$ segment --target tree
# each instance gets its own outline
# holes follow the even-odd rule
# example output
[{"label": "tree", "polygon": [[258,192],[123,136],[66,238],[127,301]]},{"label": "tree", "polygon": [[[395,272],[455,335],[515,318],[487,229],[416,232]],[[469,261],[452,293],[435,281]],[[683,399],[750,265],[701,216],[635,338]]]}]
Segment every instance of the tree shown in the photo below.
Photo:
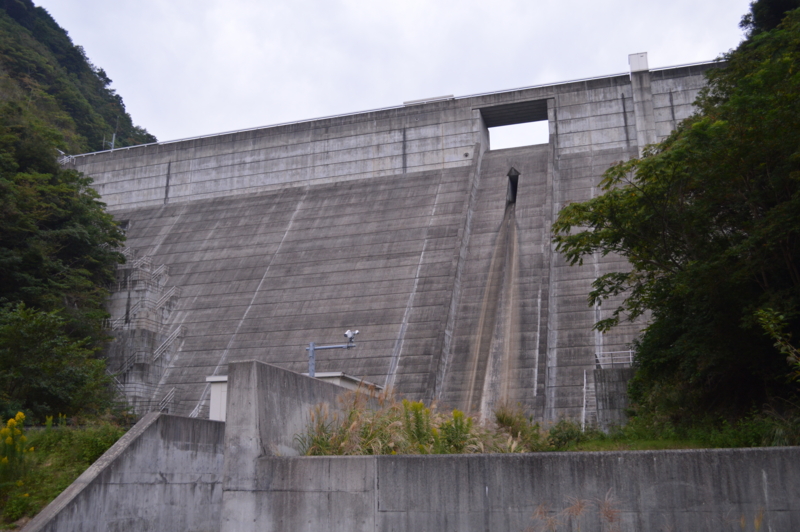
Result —
[{"label": "tree", "polygon": [[38,123],[20,107],[12,102],[0,107],[0,298],[8,302],[24,302],[30,306],[48,311],[61,309],[81,339],[87,335],[99,340],[102,319],[105,315],[102,305],[107,294],[105,287],[114,279],[116,264],[123,260],[116,250],[125,238],[91,186],[91,180],[74,171],[61,169],[57,163],[53,146],[58,138],[58,132]]},{"label": "tree", "polygon": [[106,288],[115,278],[116,265],[124,260],[118,250],[125,238],[91,186],[91,180],[58,164],[57,151],[72,153],[106,149],[103,141],[116,132],[116,147],[156,141],[146,130],[133,124],[121,98],[110,86],[112,81],[104,70],[95,66],[45,10],[28,0],[0,0],[0,173],[0,412],[23,409],[35,418],[59,412],[66,414],[86,413],[108,404],[112,395],[100,351],[108,338],[104,332]]},{"label": "tree", "polygon": [[756,0],[750,4],[750,12],[743,17],[739,27],[747,31],[749,37],[764,31],[769,31],[777,27],[783,18],[786,12],[795,9],[800,8],[800,0]]},{"label": "tree", "polygon": [[[603,196],[564,208],[553,227],[555,243],[571,264],[580,263],[586,255],[616,253],[628,258],[632,269],[600,276],[594,283],[589,299],[591,305],[623,293],[625,298],[611,318],[596,324],[604,332],[624,319],[635,319],[650,311],[650,321],[636,345],[637,374],[631,387],[632,399],[651,408],[665,408],[676,416],[691,415],[708,409],[741,411],[770,398],[791,396],[797,388],[786,380],[790,367],[758,322],[757,310],[772,309],[785,317],[788,334],[800,332],[800,85],[800,10],[790,11],[776,29],[755,31],[734,51],[723,57],[727,65],[709,72],[708,85],[694,102],[699,111],[662,143],[646,149],[643,157],[614,165],[603,175]],[[753,11],[750,20],[760,21]]]},{"label": "tree", "polygon": [[0,105],[0,411],[22,409],[38,418],[56,412],[68,414],[89,410],[109,399],[105,363],[97,355],[106,338],[101,326],[107,315],[102,306],[108,293],[105,287],[114,279],[116,265],[124,259],[117,249],[125,238],[91,186],[91,180],[72,170],[64,170],[57,164],[55,146],[63,139],[59,132],[43,124],[24,108],[13,102]]},{"label": "tree", "polygon": [[57,311],[45,312],[27,307],[22,303],[0,309],[0,413],[4,420],[18,411],[27,411],[30,417],[41,420],[54,413],[69,415],[79,412],[88,413],[109,406],[113,400],[110,378],[105,371],[105,362],[95,356],[98,347],[93,346],[90,338],[76,340],[68,333],[68,323]]}]

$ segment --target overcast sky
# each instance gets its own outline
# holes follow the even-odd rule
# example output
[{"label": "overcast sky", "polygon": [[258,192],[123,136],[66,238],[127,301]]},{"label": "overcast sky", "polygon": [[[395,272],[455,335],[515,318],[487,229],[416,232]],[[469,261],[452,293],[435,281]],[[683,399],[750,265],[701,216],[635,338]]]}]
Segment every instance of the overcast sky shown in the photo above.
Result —
[{"label": "overcast sky", "polygon": [[[91,61],[106,71],[135,121],[163,141],[397,105],[404,101],[449,94],[458,96],[617,73],[628,72],[627,55],[647,51],[651,68],[711,60],[739,44],[743,34],[737,25],[750,0],[509,0],[477,1],[255,0],[36,0],[68,31],[74,43],[83,46]],[[493,134],[492,148],[499,147]]]}]

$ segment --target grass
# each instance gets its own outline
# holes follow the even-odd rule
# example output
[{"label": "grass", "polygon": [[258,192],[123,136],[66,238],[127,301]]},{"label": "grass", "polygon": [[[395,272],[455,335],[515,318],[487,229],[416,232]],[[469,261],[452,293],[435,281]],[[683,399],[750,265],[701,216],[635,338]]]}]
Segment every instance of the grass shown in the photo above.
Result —
[{"label": "grass", "polygon": [[367,455],[390,454],[445,454],[495,452],[520,452],[524,450],[519,444],[519,440],[505,434],[490,430],[476,423],[461,411],[444,412],[427,407],[421,402],[398,400],[392,395],[384,394],[370,396],[363,393],[347,393],[341,400],[342,410],[331,411],[326,404],[316,407],[311,414],[311,422],[305,432],[295,436],[295,442],[304,455]]},{"label": "grass", "polygon": [[550,428],[549,434],[565,432],[574,434],[573,438],[557,440],[550,437],[550,441],[555,450],[572,451],[658,450],[677,449],[763,447],[773,446],[800,445],[800,416],[796,413],[779,415],[772,411],[753,413],[733,421],[720,418],[706,418],[682,425],[678,425],[654,415],[640,415],[631,418],[626,426],[613,429],[608,434],[590,429],[579,433],[580,428],[574,422],[560,421]]},{"label": "grass", "polygon": [[0,529],[6,530],[18,528],[53,500],[125,433],[126,429],[108,420],[95,420],[81,427],[69,427],[63,417],[57,427],[51,424],[44,428],[24,431],[26,438],[23,444],[25,448],[24,459],[14,471],[5,470],[0,478]]},{"label": "grass", "polygon": [[493,421],[482,424],[458,410],[449,412],[426,406],[420,402],[400,401],[390,394],[376,395],[350,393],[343,398],[340,411],[332,411],[325,405],[318,406],[312,413],[312,423],[295,440],[302,454],[319,455],[494,453],[565,451],[651,450],[800,445],[800,414],[755,413],[737,420],[711,419],[699,420],[690,425],[679,426],[655,415],[640,415],[632,418],[626,426],[605,433],[590,427],[582,429],[579,423],[566,419],[547,425],[539,424],[519,406],[502,406],[495,411]]}]

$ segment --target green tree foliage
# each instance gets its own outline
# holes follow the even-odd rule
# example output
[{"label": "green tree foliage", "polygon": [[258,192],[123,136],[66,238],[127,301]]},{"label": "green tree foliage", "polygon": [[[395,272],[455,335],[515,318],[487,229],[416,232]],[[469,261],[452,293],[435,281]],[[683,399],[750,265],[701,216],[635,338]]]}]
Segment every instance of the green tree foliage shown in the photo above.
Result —
[{"label": "green tree foliage", "polygon": [[113,398],[105,369],[105,362],[95,356],[96,348],[92,346],[90,338],[76,340],[70,336],[67,321],[56,312],[45,312],[30,308],[21,303],[16,306],[0,308],[0,414],[7,418],[15,410],[27,411],[36,419],[43,420],[51,412],[63,412],[67,414],[96,412],[109,405]]},{"label": "green tree foliage", "polygon": [[93,66],[81,47],[74,45],[68,35],[43,8],[34,6],[31,0],[0,0],[0,98],[18,102],[42,121],[63,133],[64,139],[58,148],[71,153],[104,150],[103,139],[110,141],[116,130],[116,148],[157,141],[147,131],[133,124],[121,98],[110,86],[111,82],[104,70]]},{"label": "green tree foliage", "polygon": [[751,15],[756,31],[734,51],[724,57],[728,64],[709,73],[708,84],[695,103],[699,112],[682,124],[666,141],[647,149],[644,157],[615,165],[607,171],[602,182],[604,194],[587,202],[566,206],[553,226],[555,243],[571,264],[580,263],[586,255],[616,253],[629,259],[631,270],[603,275],[595,281],[589,298],[591,305],[624,293],[625,300],[611,318],[596,324],[604,332],[624,318],[637,318],[649,311],[650,322],[637,344],[637,373],[631,388],[633,399],[650,408],[662,408],[677,417],[709,410],[740,412],[775,397],[791,397],[798,389],[787,377],[792,369],[758,322],[758,309],[772,309],[784,318],[785,335],[800,334],[800,10],[790,11],[779,27],[769,30],[755,9],[769,2],[759,1]]},{"label": "green tree foliage", "polygon": [[783,18],[786,12],[795,9],[800,8],[800,0],[756,0],[750,4],[750,12],[743,17],[739,27],[747,31],[749,37],[764,31],[769,31],[776,28]]},{"label": "green tree foliage", "polygon": [[114,278],[115,264],[123,260],[115,248],[120,246],[124,237],[90,185],[91,180],[71,170],[63,170],[58,166],[52,146],[58,132],[38,124],[13,102],[0,107],[0,225],[0,297],[8,302],[24,302],[30,306],[48,311],[61,309],[70,320],[70,325],[79,337],[98,336],[102,318],[101,305],[108,292],[103,288]]},{"label": "green tree foliage", "polygon": [[124,237],[90,185],[91,180],[72,170],[64,170],[57,164],[55,147],[64,141],[64,135],[40,120],[36,114],[16,101],[0,103],[0,413],[13,414],[19,408],[39,419],[54,412],[70,414],[95,410],[110,400],[104,363],[97,354],[105,339],[101,325],[108,314],[101,308],[107,294],[105,287],[113,280],[116,266],[123,258],[117,250]]},{"label": "green tree foliage", "polygon": [[116,264],[123,260],[117,250],[125,239],[90,185],[92,180],[58,165],[57,150],[70,153],[104,149],[103,138],[110,139],[118,125],[117,147],[155,141],[146,131],[133,125],[120,97],[110,87],[111,81],[105,72],[90,63],[81,47],[75,45],[44,9],[35,7],[30,0],[0,0],[0,410],[11,416],[20,408],[40,421],[45,415],[60,412],[67,414],[90,413],[108,405],[112,397],[104,364],[98,354],[106,338],[101,327],[107,315],[102,306],[107,294],[105,287],[114,279]]}]

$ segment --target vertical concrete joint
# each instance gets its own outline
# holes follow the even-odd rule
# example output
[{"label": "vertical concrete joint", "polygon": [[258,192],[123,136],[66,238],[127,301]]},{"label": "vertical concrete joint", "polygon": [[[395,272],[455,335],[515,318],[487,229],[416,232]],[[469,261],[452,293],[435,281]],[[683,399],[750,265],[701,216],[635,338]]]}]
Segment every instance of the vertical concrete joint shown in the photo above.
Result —
[{"label": "vertical concrete joint", "polygon": [[554,98],[548,98],[547,103],[547,107],[549,131],[549,144],[556,149],[558,148],[558,120],[556,103]]},{"label": "vertical concrete joint", "polygon": [[402,134],[402,173],[405,174],[407,173],[407,148],[406,133],[406,129],[404,126]]},{"label": "vertical concrete joint", "polygon": [[631,69],[631,81],[638,149],[641,157],[645,145],[656,143],[656,131],[650,73],[647,60],[647,53],[629,54],[629,62]]},{"label": "vertical concrete joint", "polygon": [[170,179],[171,162],[168,162],[166,177],[165,188],[164,205],[167,205],[169,202]]}]

